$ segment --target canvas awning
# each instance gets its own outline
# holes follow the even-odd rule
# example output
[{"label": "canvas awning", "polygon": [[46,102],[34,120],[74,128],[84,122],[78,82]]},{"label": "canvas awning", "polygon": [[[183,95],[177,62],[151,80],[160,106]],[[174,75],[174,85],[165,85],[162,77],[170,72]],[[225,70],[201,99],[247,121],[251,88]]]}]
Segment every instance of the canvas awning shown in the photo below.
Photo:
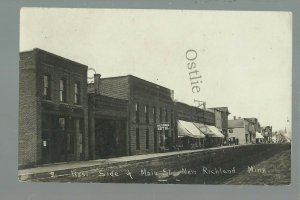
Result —
[{"label": "canvas awning", "polygon": [[203,134],[208,136],[209,137],[220,137],[224,138],[224,135],[214,126],[210,126],[198,123],[193,123]]},{"label": "canvas awning", "polygon": [[257,132],[256,133],[256,139],[263,139],[264,138],[261,133]]},{"label": "canvas awning", "polygon": [[177,126],[178,130],[178,137],[182,137],[186,136],[196,138],[204,138],[205,136],[192,122],[188,122],[183,120],[178,120]]},{"label": "canvas awning", "polygon": [[208,126],[208,128],[216,135],[211,137],[217,137],[224,138],[225,136],[218,130],[219,129],[214,126]]},{"label": "canvas awning", "polygon": [[216,136],[215,133],[210,130],[207,125],[202,124],[198,123],[194,123],[196,122],[192,123],[205,135],[209,136],[207,137],[212,137]]}]

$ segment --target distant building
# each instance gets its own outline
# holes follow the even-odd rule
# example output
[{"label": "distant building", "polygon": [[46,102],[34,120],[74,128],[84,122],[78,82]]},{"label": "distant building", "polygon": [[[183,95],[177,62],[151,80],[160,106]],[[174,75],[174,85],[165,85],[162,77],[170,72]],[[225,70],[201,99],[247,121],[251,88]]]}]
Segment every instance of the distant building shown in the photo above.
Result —
[{"label": "distant building", "polygon": [[210,108],[207,110],[212,110],[215,114],[215,125],[225,137],[224,139],[227,143],[228,137],[228,117],[230,114],[228,107],[216,107],[214,108]]},{"label": "distant building", "polygon": [[252,121],[245,118],[237,118],[233,117],[235,118],[231,120],[228,120],[228,126],[229,130],[228,137],[230,141],[232,141],[237,144],[246,144],[255,143],[255,129],[254,124]]},{"label": "distant building", "polygon": [[264,142],[267,143],[272,143],[273,140],[272,139],[273,135],[272,130],[272,126],[265,126],[261,128],[261,131],[264,138]]}]

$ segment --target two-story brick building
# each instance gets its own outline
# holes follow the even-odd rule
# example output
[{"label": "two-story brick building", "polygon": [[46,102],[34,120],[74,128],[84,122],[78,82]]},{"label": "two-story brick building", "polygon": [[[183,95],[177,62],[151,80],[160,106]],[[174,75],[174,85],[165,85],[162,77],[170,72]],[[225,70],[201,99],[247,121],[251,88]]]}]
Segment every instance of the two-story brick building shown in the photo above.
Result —
[{"label": "two-story brick building", "polygon": [[20,61],[19,100],[19,155],[18,159],[20,168],[41,164],[77,160],[88,159],[88,111],[87,88],[87,66],[72,61],[45,51],[38,49],[34,50],[20,53]]},{"label": "two-story brick building", "polygon": [[[173,98],[173,91],[169,89],[128,74],[127,76],[123,76],[106,78],[101,78],[99,82],[99,94],[109,97],[126,101],[127,102],[126,129],[126,154],[131,155],[158,152],[161,151],[167,151],[174,145],[176,137],[175,132],[175,126]],[[159,130],[158,125],[166,124],[165,130]],[[95,87],[95,83],[89,84],[89,90],[92,91]]]}]

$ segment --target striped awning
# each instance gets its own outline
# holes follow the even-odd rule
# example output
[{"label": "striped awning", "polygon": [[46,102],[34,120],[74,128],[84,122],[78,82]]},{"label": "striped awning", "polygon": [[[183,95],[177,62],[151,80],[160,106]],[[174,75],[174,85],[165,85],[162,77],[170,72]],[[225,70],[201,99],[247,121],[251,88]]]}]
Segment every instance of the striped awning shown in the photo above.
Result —
[{"label": "striped awning", "polygon": [[183,120],[178,120],[177,126],[178,132],[178,136],[180,137],[189,136],[187,137],[200,138],[204,138],[205,136],[192,122],[188,122]]},{"label": "striped awning", "polygon": [[193,123],[201,132],[209,137],[219,137],[224,138],[224,135],[214,126],[210,126],[198,123]]},{"label": "striped awning", "polygon": [[219,129],[214,126],[208,126],[208,128],[216,135],[211,137],[217,137],[224,138],[225,137],[219,130]]}]

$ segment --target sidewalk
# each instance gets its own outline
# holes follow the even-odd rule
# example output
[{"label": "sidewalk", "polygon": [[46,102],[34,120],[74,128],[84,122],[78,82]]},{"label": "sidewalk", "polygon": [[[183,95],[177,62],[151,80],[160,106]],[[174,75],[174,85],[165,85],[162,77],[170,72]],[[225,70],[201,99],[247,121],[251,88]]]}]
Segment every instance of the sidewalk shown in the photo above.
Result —
[{"label": "sidewalk", "polygon": [[215,147],[206,149],[188,150],[179,151],[162,153],[158,153],[139,155],[128,156],[112,158],[84,161],[76,161],[60,163],[50,164],[46,164],[42,166],[34,168],[30,168],[21,170],[18,170],[19,181],[25,181],[38,175],[41,175],[38,177],[51,176],[51,172],[55,172],[66,173],[64,172],[76,169],[86,169],[98,167],[105,166],[112,164],[131,162],[151,159],[153,158],[173,156],[174,155],[180,155],[189,154],[195,152],[208,151],[212,151],[216,149],[229,148],[233,148],[238,146],[227,146]]}]

